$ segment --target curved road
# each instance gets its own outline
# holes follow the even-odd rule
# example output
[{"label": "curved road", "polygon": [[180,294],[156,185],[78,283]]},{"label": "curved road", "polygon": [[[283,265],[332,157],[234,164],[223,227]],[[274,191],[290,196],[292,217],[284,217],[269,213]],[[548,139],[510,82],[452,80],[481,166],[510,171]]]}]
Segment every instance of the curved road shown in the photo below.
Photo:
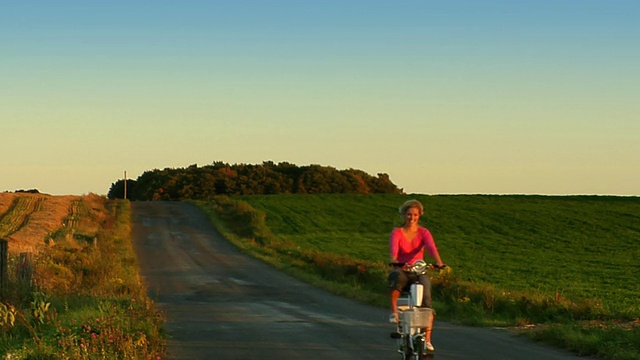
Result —
[{"label": "curved road", "polygon": [[[222,360],[243,359],[306,359],[310,360],[343,359],[400,359],[395,349],[395,341],[388,336],[394,328],[386,321],[388,311],[356,303],[321,291],[277,271],[261,262],[245,256],[229,243],[212,227],[204,214],[194,205],[178,202],[132,202],[133,238],[142,273],[151,296],[167,317],[166,329],[170,336],[168,343],[168,359],[215,359]],[[505,330],[471,328],[436,322],[433,338],[437,359],[548,360],[574,359],[578,357],[512,335]]]}]

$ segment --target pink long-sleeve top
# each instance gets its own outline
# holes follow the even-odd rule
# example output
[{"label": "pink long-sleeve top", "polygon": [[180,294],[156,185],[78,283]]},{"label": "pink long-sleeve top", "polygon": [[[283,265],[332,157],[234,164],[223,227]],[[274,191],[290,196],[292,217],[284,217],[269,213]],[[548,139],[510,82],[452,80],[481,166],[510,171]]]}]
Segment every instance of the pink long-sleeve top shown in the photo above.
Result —
[{"label": "pink long-sleeve top", "polygon": [[438,254],[438,251],[431,233],[427,228],[420,226],[416,235],[412,240],[407,239],[401,228],[394,228],[390,236],[389,246],[391,259],[395,259],[398,263],[411,263],[424,258],[424,249],[426,248],[429,255],[433,258]]}]

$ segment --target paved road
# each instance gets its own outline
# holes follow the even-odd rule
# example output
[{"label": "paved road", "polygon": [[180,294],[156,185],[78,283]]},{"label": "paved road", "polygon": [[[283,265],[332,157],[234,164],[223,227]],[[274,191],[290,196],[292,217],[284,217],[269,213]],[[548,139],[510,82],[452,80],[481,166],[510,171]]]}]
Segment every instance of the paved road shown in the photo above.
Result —
[{"label": "paved road", "polygon": [[[168,343],[168,358],[176,360],[189,359],[245,360],[250,359],[298,359],[315,360],[338,359],[400,359],[395,350],[395,340],[388,338],[393,326],[386,322],[387,310],[363,305],[323,292],[279,272],[261,262],[241,254],[212,227],[203,213],[194,205],[177,202],[132,202],[134,244],[150,294],[167,316],[166,328],[171,337]],[[471,328],[436,322],[432,339],[437,351],[435,359],[549,360],[578,359],[575,356],[516,337],[505,330]]]}]

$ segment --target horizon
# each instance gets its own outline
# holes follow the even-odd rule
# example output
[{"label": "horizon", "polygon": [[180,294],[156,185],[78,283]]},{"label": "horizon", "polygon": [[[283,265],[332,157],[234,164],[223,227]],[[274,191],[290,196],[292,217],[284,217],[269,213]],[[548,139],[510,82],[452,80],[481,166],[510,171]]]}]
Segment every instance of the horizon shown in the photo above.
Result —
[{"label": "horizon", "polygon": [[[400,186],[394,183],[393,179],[389,179],[403,192],[401,195],[436,196],[524,196],[559,197],[640,197],[637,195],[599,194],[580,193],[570,194],[554,194],[532,193],[425,193],[407,192]],[[83,196],[93,194],[101,196],[106,196],[108,192],[101,194],[92,192],[80,194],[52,194],[43,192],[36,188],[25,189],[24,187],[19,189],[1,191],[0,193],[26,193],[37,192],[38,194],[54,196]],[[204,167],[212,164],[201,165],[195,164],[191,164],[191,165],[183,167],[156,169],[150,169],[149,171],[170,169],[175,170],[185,169],[191,166]],[[134,179],[123,173],[123,177],[114,181],[112,185],[119,181],[125,180],[130,181],[132,180],[137,181],[138,176]],[[307,164],[310,165],[318,165],[325,166],[321,164]],[[247,165],[261,165],[259,164],[244,164]],[[368,175],[375,176],[379,174],[370,174]],[[239,164],[228,164],[231,166]],[[368,194],[372,196],[377,194]],[[345,169],[336,169],[339,170],[347,170]]]},{"label": "horizon", "polygon": [[103,4],[66,0],[53,3],[40,0],[27,3],[4,3],[0,15],[0,78],[0,123],[4,136],[0,144],[0,193],[32,188],[51,195],[107,194],[112,183],[122,178],[125,170],[133,180],[146,171],[222,161],[231,164],[260,164],[265,161],[359,169],[373,175],[384,172],[405,193],[426,194],[569,195],[640,196],[640,106],[636,97],[640,93],[639,2],[570,0],[558,3],[547,0],[531,3],[457,1],[442,3],[428,1],[330,0],[319,3],[288,0],[220,2],[187,1],[175,3],[113,1]]}]

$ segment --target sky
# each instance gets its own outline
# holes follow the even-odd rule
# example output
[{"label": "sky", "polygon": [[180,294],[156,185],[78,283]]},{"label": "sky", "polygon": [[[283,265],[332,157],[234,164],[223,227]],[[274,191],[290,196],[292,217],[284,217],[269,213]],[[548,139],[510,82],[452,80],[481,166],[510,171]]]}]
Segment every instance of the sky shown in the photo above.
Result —
[{"label": "sky", "polygon": [[135,179],[145,171],[224,162],[231,164],[260,164],[265,161],[359,169],[371,174],[385,173],[406,193],[453,194],[640,195],[640,1],[541,0],[537,1],[272,0],[194,1],[131,0],[89,1],[0,1],[0,192],[31,188],[53,195],[107,194],[112,183],[124,177]]}]

